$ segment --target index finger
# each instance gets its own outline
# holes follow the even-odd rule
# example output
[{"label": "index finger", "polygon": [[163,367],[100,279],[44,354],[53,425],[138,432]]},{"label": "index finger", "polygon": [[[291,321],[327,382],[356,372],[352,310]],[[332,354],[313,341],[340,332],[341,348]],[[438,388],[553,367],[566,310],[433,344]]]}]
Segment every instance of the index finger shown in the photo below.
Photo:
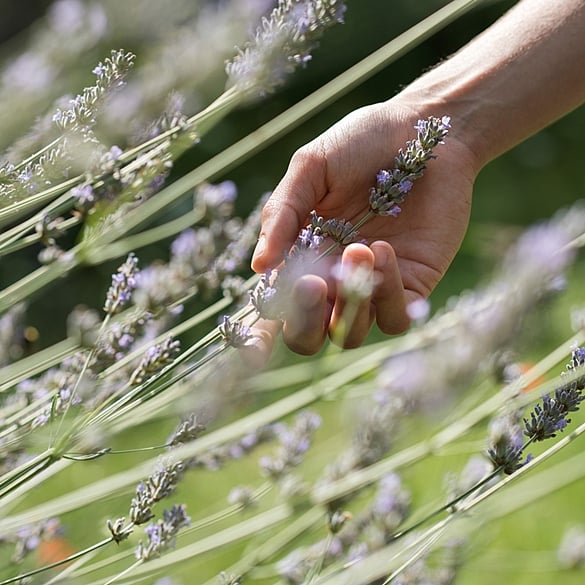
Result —
[{"label": "index finger", "polygon": [[258,243],[252,257],[252,268],[257,272],[264,272],[278,265],[295,241],[310,212],[326,193],[326,159],[321,149],[313,142],[297,151],[293,156],[285,175],[276,188],[263,209],[261,230]]}]

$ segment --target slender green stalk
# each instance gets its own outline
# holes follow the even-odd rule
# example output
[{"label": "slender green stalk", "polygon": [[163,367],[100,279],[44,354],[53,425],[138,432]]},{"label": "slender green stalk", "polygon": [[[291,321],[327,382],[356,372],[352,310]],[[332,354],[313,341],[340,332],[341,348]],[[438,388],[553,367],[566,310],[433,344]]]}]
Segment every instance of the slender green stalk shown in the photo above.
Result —
[{"label": "slender green stalk", "polygon": [[26,483],[30,479],[41,473],[55,461],[54,451],[48,448],[46,451],[17,467],[5,474],[0,479],[0,501],[7,495]]},{"label": "slender green stalk", "polygon": [[124,577],[133,571],[145,562],[141,559],[137,560],[134,563],[118,574],[104,582],[104,585],[111,585]]},{"label": "slender green stalk", "polygon": [[51,367],[59,363],[65,358],[70,356],[78,350],[79,346],[73,338],[66,338],[66,339],[27,357],[6,366],[0,369],[0,377],[2,381],[0,384],[0,393],[4,393],[21,381],[29,377],[34,376]]},{"label": "slender green stalk", "polygon": [[203,554],[256,535],[289,520],[293,513],[292,508],[285,504],[280,504],[225,529],[218,531],[214,534],[168,552],[161,557],[144,563],[139,567],[135,567],[132,572],[136,576],[154,573]]},{"label": "slender green stalk", "polygon": [[42,218],[46,214],[53,213],[57,214],[62,210],[70,208],[70,196],[64,192],[80,183],[84,178],[80,175],[62,182],[28,198],[3,209],[0,209],[0,228],[14,222],[20,217],[32,210],[60,195],[65,194],[54,201],[41,212],[15,226],[15,227],[0,234],[0,255],[5,246],[13,242],[35,226]]},{"label": "slender green stalk", "polygon": [[101,248],[87,250],[84,256],[85,263],[91,265],[97,265],[112,259],[125,256],[130,252],[173,236],[178,233],[198,223],[204,216],[203,211],[195,209],[182,215],[175,219],[164,224],[117,241]]},{"label": "slender green stalk", "polygon": [[[427,456],[435,453],[447,445],[464,435],[478,423],[498,411],[501,407],[506,406],[511,409],[517,408],[524,403],[534,400],[534,396],[527,396],[515,397],[520,384],[526,385],[538,378],[541,371],[541,364],[555,365],[566,355],[568,347],[575,343],[582,343],[585,338],[585,332],[581,331],[566,342],[562,344],[553,352],[518,381],[512,383],[500,392],[476,407],[446,428],[427,439],[406,448],[366,468],[355,471],[341,479],[326,485],[315,488],[312,495],[313,502],[320,505],[339,498],[347,494],[371,484],[390,472],[420,460]],[[542,386],[543,393],[554,389],[556,382],[554,380]]]},{"label": "slender green stalk", "polygon": [[93,545],[75,553],[63,559],[24,573],[18,575],[2,581],[0,581],[0,585],[8,585],[11,583],[20,582],[34,576],[69,563],[78,559],[109,544],[115,540],[111,536]]}]

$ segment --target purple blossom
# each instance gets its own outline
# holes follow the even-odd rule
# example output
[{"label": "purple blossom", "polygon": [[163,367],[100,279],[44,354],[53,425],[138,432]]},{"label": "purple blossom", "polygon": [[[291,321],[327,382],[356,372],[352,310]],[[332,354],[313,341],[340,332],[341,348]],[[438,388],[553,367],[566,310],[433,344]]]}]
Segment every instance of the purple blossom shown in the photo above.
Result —
[{"label": "purple blossom", "polygon": [[310,53],[321,33],[327,28],[343,20],[345,5],[339,0],[307,0],[303,2],[291,2],[287,0],[279,0],[276,6],[268,17],[263,19],[255,34],[226,66],[226,71],[232,85],[236,86],[242,92],[262,95],[270,92],[283,83],[286,78],[296,67],[304,65],[311,59]]},{"label": "purple blossom", "polygon": [[254,343],[254,337],[250,328],[250,327],[239,321],[232,321],[229,316],[225,315],[223,318],[222,323],[219,327],[219,331],[225,343],[233,347],[238,348],[246,347]]},{"label": "purple blossom", "polygon": [[273,272],[270,270],[261,276],[259,283],[254,290],[250,291],[250,301],[260,317],[267,319],[279,319],[282,313],[282,308],[280,305],[277,288],[271,284]]},{"label": "purple blossom", "polygon": [[74,187],[71,191],[71,195],[74,199],[76,208],[83,211],[87,211],[92,208],[96,201],[96,195],[93,188],[91,184],[85,184]]},{"label": "purple blossom", "polygon": [[165,509],[163,512],[163,518],[156,523],[148,525],[145,529],[145,533],[148,538],[147,544],[140,542],[135,554],[136,558],[143,561],[146,561],[159,556],[167,549],[175,546],[176,536],[181,528],[190,524],[190,519],[187,515],[185,505],[173,505],[170,510]]},{"label": "purple blossom", "polygon": [[131,252],[126,260],[112,276],[112,283],[107,293],[104,307],[104,311],[108,314],[112,315],[119,312],[129,303],[132,293],[136,286],[136,275],[138,272],[138,258]]},{"label": "purple blossom", "polygon": [[395,159],[395,167],[391,170],[380,170],[377,175],[377,186],[370,191],[370,212],[380,215],[397,217],[400,212],[400,208],[397,204],[402,202],[413,186],[413,181],[423,175],[427,161],[434,157],[433,150],[437,145],[442,143],[450,127],[450,119],[445,116],[441,119],[430,117],[425,120],[419,120],[415,126],[417,133],[417,139],[407,142],[406,149],[401,149]]},{"label": "purple blossom", "polygon": [[137,385],[152,377],[161,371],[165,366],[169,365],[180,352],[180,345],[179,341],[170,336],[161,343],[151,346],[148,348],[139,365],[130,377],[130,385]]}]

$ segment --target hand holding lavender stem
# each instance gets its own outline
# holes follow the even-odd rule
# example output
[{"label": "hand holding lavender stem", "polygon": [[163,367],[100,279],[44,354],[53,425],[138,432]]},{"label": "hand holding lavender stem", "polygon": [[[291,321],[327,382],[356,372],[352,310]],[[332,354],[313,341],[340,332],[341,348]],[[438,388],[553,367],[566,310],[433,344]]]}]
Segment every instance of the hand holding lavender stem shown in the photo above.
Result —
[{"label": "hand holding lavender stem", "polygon": [[[331,273],[334,258],[324,259],[341,246],[345,247],[337,274],[350,274],[352,266],[363,266],[362,281],[370,280],[370,290],[360,286],[363,299],[356,299],[357,307],[353,321],[341,342],[344,347],[354,347],[362,343],[373,321],[371,302],[375,303],[379,326],[385,333],[399,333],[409,325],[406,307],[409,302],[426,297],[432,286],[409,286],[405,283],[395,241],[405,239],[409,247],[415,246],[425,255],[424,242],[407,235],[413,213],[434,231],[432,224],[435,218],[428,208],[437,205],[437,199],[429,201],[428,185],[417,205],[409,206],[405,218],[400,222],[391,221],[401,212],[401,205],[412,188],[415,180],[422,176],[429,160],[435,157],[432,150],[442,142],[451,127],[447,115],[440,119],[432,116],[415,124],[416,136],[399,149],[392,166],[388,169],[388,133],[372,128],[373,138],[358,129],[371,124],[379,114],[374,106],[362,110],[358,120],[355,113],[332,128],[323,138],[341,131],[347,137],[347,125],[354,131],[354,136],[345,138],[344,151],[329,153],[325,164],[333,167],[336,159],[349,155],[348,151],[357,147],[355,164],[340,166],[330,181],[327,194],[319,199],[315,192],[314,211],[297,210],[295,217],[309,216],[309,223],[301,231],[281,264],[282,255],[275,255],[274,242],[283,246],[284,232],[290,228],[291,208],[309,203],[298,201],[310,198],[300,191],[315,180],[305,172],[312,161],[302,150],[294,157],[286,176],[276,189],[263,214],[263,230],[253,263],[255,269],[264,273],[259,289],[253,293],[252,302],[262,319],[284,319],[284,341],[295,351],[306,354],[314,353],[321,347],[329,326],[330,334],[341,321],[341,315],[348,301],[335,291],[342,290]],[[378,145],[375,156],[382,160],[378,148],[384,149],[384,162],[365,177],[366,171],[362,166],[365,155],[361,147],[372,149],[374,144]],[[262,345],[270,346],[279,327],[262,322]],[[356,184],[355,172],[360,172],[360,182],[366,185],[349,198],[347,186]],[[358,229],[371,245],[355,244]],[[340,208],[352,221],[337,218]],[[431,243],[429,250],[430,257],[436,253]],[[278,277],[272,272],[278,265]],[[446,244],[453,247],[448,237]],[[295,185],[298,191],[290,193]],[[293,302],[285,300],[292,295]],[[364,278],[367,272],[372,278]],[[332,242],[327,248],[325,241]]]}]

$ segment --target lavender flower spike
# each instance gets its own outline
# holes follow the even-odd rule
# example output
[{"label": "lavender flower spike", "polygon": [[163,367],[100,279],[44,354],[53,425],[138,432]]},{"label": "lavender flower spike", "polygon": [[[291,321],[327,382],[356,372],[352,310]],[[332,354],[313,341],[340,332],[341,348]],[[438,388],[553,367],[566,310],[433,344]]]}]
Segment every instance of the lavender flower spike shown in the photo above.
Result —
[{"label": "lavender flower spike", "polygon": [[112,283],[107,293],[104,306],[104,310],[107,314],[112,315],[119,312],[129,303],[132,293],[136,286],[136,275],[138,271],[138,258],[131,252],[125,262],[119,267],[117,272],[112,277]]},{"label": "lavender flower spike", "polygon": [[231,321],[230,317],[224,314],[222,323],[219,327],[219,331],[225,343],[233,347],[238,348],[246,347],[252,344],[254,337],[249,326],[246,325],[240,321]]},{"label": "lavender flower spike", "polygon": [[370,191],[370,212],[377,215],[397,217],[401,210],[398,204],[403,201],[412,188],[414,180],[422,176],[426,167],[427,161],[435,157],[433,150],[438,144],[442,144],[451,127],[449,116],[443,116],[442,118],[430,117],[426,120],[419,120],[415,127],[417,131],[417,139],[407,142],[406,150],[401,149],[395,159],[395,167],[391,170],[381,170],[377,176],[377,186]]},{"label": "lavender flower spike", "polygon": [[138,367],[133,373],[130,379],[131,385],[138,385],[162,370],[167,365],[173,361],[180,351],[180,342],[171,336],[159,344],[152,346],[147,350]]},{"label": "lavender flower spike", "polygon": [[263,18],[253,37],[226,66],[230,85],[235,86],[240,92],[264,95],[283,83],[287,75],[291,73],[299,66],[304,66],[311,58],[310,52],[315,46],[318,39],[322,32],[336,23],[342,23],[346,5],[340,0],[278,0],[278,3],[267,18]]},{"label": "lavender flower spike", "polygon": [[163,510],[163,518],[156,523],[151,523],[146,527],[145,532],[148,538],[148,542],[145,546],[141,540],[135,553],[137,559],[144,561],[160,556],[163,551],[167,549],[175,546],[176,535],[181,527],[190,525],[190,519],[187,515],[185,505],[173,505],[171,510]]}]

